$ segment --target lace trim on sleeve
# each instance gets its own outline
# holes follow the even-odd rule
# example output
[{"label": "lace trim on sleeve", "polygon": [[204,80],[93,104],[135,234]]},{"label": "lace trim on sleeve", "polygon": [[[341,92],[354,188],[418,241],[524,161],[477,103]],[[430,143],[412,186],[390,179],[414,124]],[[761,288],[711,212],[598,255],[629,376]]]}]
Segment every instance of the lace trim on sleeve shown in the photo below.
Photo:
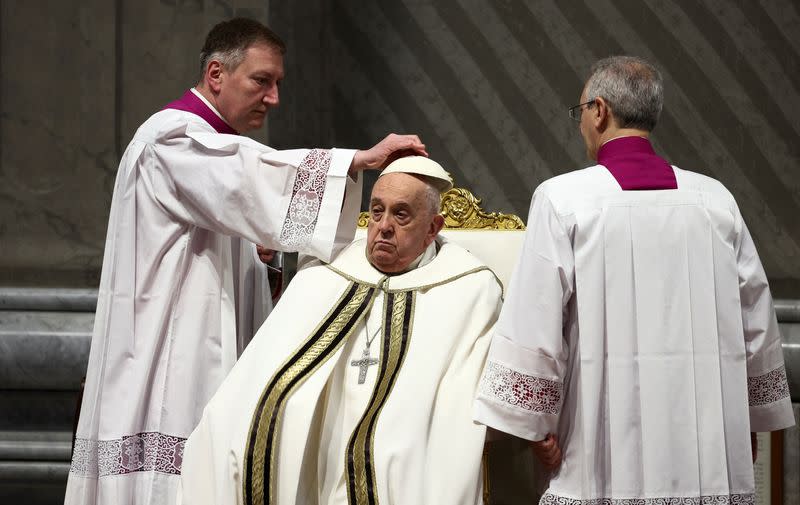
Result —
[{"label": "lace trim on sleeve", "polygon": [[561,382],[521,373],[492,361],[488,362],[480,383],[480,392],[485,396],[496,401],[519,408],[538,413],[559,414],[563,387]]},{"label": "lace trim on sleeve", "polygon": [[561,496],[547,491],[541,498],[540,505],[755,505],[755,495],[751,493],[739,494],[711,495],[676,496],[670,496],[626,498],[617,498],[605,497],[582,499]]},{"label": "lace trim on sleeve", "polygon": [[94,478],[138,472],[155,472],[176,475],[180,474],[185,443],[186,439],[156,432],[145,432],[110,440],[96,440],[77,438],[75,442],[70,473]]},{"label": "lace trim on sleeve", "polygon": [[326,187],[326,179],[332,157],[330,150],[312,149],[302,161],[298,167],[289,207],[279,240],[286,247],[292,250],[301,250],[311,241]]},{"label": "lace trim on sleeve", "polygon": [[748,393],[750,406],[759,406],[775,402],[790,397],[785,367],[781,366],[763,375],[748,377]]}]

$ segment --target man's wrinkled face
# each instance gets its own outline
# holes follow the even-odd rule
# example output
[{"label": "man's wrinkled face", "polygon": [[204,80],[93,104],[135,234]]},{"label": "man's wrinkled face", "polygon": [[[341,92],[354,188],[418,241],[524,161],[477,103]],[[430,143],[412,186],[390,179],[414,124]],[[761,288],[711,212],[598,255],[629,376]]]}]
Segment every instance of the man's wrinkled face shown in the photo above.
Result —
[{"label": "man's wrinkled face", "polygon": [[240,133],[263,127],[268,109],[279,104],[279,86],[284,76],[283,57],[279,50],[264,44],[254,44],[247,49],[243,60],[233,71],[223,68],[220,77],[220,90],[216,103],[220,113],[231,126]]},{"label": "man's wrinkled face", "polygon": [[392,173],[380,177],[374,185],[370,202],[368,231],[367,236],[367,258],[374,267],[385,273],[395,273],[404,271],[434,240],[443,223],[443,218],[432,211],[427,201],[427,184],[414,176],[404,173]]}]

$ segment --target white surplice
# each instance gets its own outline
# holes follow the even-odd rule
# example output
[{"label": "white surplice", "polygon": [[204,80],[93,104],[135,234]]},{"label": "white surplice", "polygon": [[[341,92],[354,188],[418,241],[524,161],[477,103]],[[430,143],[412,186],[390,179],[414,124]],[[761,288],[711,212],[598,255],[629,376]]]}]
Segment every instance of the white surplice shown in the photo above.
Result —
[{"label": "white surplice", "polygon": [[[472,402],[488,348],[488,339],[500,310],[501,288],[495,276],[473,256],[452,243],[445,243],[433,260],[403,274],[387,277],[376,270],[365,259],[365,240],[355,241],[329,266],[311,266],[299,272],[276,307],[205,410],[201,423],[187,441],[181,487],[182,503],[197,505],[249,503],[338,505],[347,503],[478,505],[482,498],[481,461],[485,428],[471,421]],[[335,314],[344,294],[357,287],[370,290],[362,300],[363,314],[352,316],[352,329],[337,346],[332,343],[320,363],[314,363],[298,357],[301,350],[326,338],[324,322]],[[274,474],[273,495],[259,498],[247,483],[261,475],[247,461],[259,455],[250,444],[273,436],[274,465],[265,465]],[[253,431],[262,399],[269,404],[268,390],[290,380],[297,381],[282,407],[274,406],[277,428],[267,432]],[[348,471],[348,463],[365,454],[348,446],[364,426],[372,426],[374,438],[367,446],[367,469]],[[352,363],[362,358],[369,333],[371,358],[381,361],[367,369],[363,384],[359,384],[360,368]],[[354,497],[354,486],[369,474],[371,496]],[[285,377],[276,371],[288,369],[303,362],[309,373]],[[400,366],[391,366],[394,344],[404,341]],[[404,322],[407,333],[391,334],[391,320]],[[385,393],[385,401],[378,404],[372,400]],[[271,488],[267,478],[262,489]]]},{"label": "white surplice", "polygon": [[257,252],[256,245],[242,239],[232,238],[232,254],[233,288],[236,300],[237,357],[239,356],[263,323],[273,308],[272,291],[268,276],[268,269],[261,261]]},{"label": "white surplice", "polygon": [[763,268],[733,197],[717,180],[675,168],[678,190],[623,191],[604,166],[595,166],[547,180],[533,195],[525,242],[492,343],[475,406],[475,420],[529,440],[541,440],[549,433],[557,434],[564,460],[542,499],[541,504],[616,505],[634,499],[643,504],[753,504],[754,483],[749,433],[782,429],[794,424],[776,318]]},{"label": "white surplice", "polygon": [[[253,278],[254,242],[276,250],[299,251],[329,259],[338,240],[352,238],[360,202],[361,186],[347,176],[354,150],[305,150],[276,151],[246,137],[218,133],[198,115],[168,108],[155,114],[140,127],[124,154],[118,172],[112,202],[85,390],[66,495],[66,504],[174,504],[185,440],[199,421],[204,406],[233,365],[247,337],[244,326],[259,322],[266,306],[241,311],[244,297],[264,289],[263,279]],[[236,329],[237,311],[243,326]],[[242,241],[241,247],[232,248],[232,242]]]}]

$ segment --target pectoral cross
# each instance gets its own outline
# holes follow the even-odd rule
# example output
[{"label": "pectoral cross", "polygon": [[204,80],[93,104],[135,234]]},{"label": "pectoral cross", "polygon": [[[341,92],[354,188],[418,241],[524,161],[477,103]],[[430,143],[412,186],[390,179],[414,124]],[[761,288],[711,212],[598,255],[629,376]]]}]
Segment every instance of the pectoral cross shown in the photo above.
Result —
[{"label": "pectoral cross", "polygon": [[367,371],[369,366],[378,364],[379,360],[375,358],[371,358],[370,355],[369,348],[365,348],[362,354],[361,360],[351,360],[351,366],[360,367],[359,374],[358,384],[364,384],[366,379]]}]

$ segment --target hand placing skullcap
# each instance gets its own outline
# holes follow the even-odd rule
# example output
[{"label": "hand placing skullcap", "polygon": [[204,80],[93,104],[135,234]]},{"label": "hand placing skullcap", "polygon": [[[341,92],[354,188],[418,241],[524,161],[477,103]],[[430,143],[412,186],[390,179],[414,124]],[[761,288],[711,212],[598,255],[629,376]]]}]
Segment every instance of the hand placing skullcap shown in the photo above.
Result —
[{"label": "hand placing skullcap", "polygon": [[430,184],[434,186],[441,194],[453,188],[453,182],[450,174],[443,169],[440,164],[424,156],[407,156],[398,159],[389,164],[382,172],[381,176],[391,173],[407,173],[425,176]]}]

